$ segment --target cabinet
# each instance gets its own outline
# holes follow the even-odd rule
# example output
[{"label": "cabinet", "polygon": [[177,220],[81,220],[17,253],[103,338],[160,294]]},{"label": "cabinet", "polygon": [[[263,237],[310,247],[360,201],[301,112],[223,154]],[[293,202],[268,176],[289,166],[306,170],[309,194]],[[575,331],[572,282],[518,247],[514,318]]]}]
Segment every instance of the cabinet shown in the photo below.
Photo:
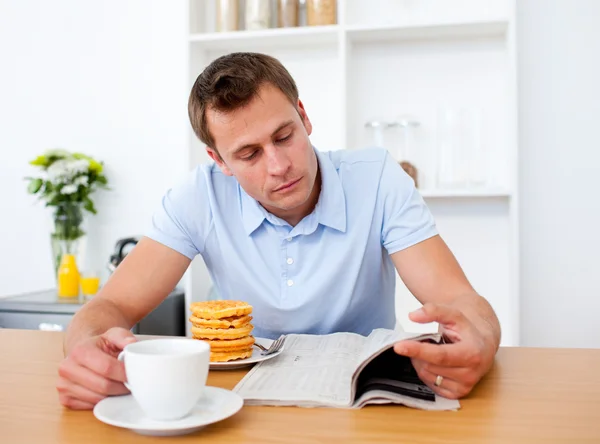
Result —
[{"label": "cabinet", "polygon": [[[373,145],[373,136],[364,125],[370,121],[398,122],[407,119],[420,123],[410,136],[417,158],[420,191],[435,216],[441,234],[457,257],[477,291],[488,299],[498,314],[503,328],[503,345],[519,344],[517,133],[517,92],[515,38],[515,0],[402,0],[338,1],[336,25],[304,26],[251,31],[215,32],[215,1],[190,0],[188,51],[190,72],[189,87],[204,67],[213,59],[228,52],[246,50],[267,53],[279,58],[295,78],[303,101],[314,126],[312,141],[319,150],[355,149]],[[407,313],[419,305],[398,278],[396,297],[398,322],[407,330],[424,331],[434,328],[408,322]],[[455,147],[455,169],[476,164],[470,180],[457,181],[454,187],[449,179],[463,174],[444,175],[448,143]],[[196,265],[189,276],[190,294],[206,294],[206,272]],[[190,130],[190,166],[208,160],[201,145]],[[401,146],[404,139],[390,134],[383,145],[391,150]],[[460,120],[463,129],[457,131],[456,118]]]},{"label": "cabinet", "polygon": [[[54,289],[45,291],[18,295],[0,299],[0,328],[57,331],[65,331],[73,316],[87,301],[84,297],[72,298],[58,298]],[[185,336],[184,299],[184,292],[177,287],[151,312],[136,324],[132,329],[135,334],[169,336]]]}]

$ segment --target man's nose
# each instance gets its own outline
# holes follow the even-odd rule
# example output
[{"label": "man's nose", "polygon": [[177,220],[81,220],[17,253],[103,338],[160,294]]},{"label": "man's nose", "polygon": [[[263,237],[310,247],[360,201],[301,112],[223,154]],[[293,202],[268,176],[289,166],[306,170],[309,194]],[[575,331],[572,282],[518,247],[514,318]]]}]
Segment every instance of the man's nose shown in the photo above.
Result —
[{"label": "man's nose", "polygon": [[271,147],[267,149],[267,170],[270,175],[280,176],[285,174],[289,169],[291,165],[291,161],[285,151],[280,148],[275,147]]}]

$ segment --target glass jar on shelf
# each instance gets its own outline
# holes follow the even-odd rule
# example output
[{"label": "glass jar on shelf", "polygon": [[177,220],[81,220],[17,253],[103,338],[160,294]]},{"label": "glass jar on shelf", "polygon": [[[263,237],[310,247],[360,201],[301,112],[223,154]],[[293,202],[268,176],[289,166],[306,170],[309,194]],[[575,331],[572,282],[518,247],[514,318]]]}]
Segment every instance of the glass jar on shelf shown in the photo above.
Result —
[{"label": "glass jar on shelf", "polygon": [[300,0],[278,0],[278,26],[282,28],[289,27],[297,27],[299,24],[299,14]]},{"label": "glass jar on shelf", "polygon": [[238,18],[239,6],[239,0],[217,0],[216,21],[216,28],[217,32],[230,32],[239,30],[239,22]]},{"label": "glass jar on shelf", "polygon": [[271,22],[271,4],[270,0],[246,0],[245,17],[245,30],[261,30],[270,28]]},{"label": "glass jar on shelf", "polygon": [[419,156],[416,139],[415,129],[419,127],[420,123],[413,118],[405,117],[389,124],[390,128],[398,129],[400,133],[395,139],[394,157],[403,169],[413,180],[417,189],[419,186]]},{"label": "glass jar on shelf", "polygon": [[388,127],[388,123],[382,120],[375,119],[366,122],[364,127],[369,130],[371,142],[370,142],[372,147],[383,148],[387,148],[384,140],[384,130]]},{"label": "glass jar on shelf", "polygon": [[442,106],[438,108],[437,149],[437,186],[441,188],[464,188],[485,187],[487,183],[486,179],[487,173],[484,148],[481,141],[482,113],[478,108],[464,107],[452,107]]},{"label": "glass jar on shelf", "polygon": [[315,26],[332,25],[337,23],[337,0],[306,0],[307,16],[307,26]]}]

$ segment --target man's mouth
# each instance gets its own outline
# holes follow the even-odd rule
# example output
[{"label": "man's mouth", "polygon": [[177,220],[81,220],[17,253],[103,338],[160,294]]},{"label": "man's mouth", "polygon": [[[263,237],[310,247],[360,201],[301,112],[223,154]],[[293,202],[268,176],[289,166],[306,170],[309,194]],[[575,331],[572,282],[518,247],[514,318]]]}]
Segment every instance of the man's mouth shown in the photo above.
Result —
[{"label": "man's mouth", "polygon": [[301,179],[301,178],[291,181],[286,183],[282,185],[275,189],[274,188],[274,192],[280,192],[289,190],[293,188]]}]

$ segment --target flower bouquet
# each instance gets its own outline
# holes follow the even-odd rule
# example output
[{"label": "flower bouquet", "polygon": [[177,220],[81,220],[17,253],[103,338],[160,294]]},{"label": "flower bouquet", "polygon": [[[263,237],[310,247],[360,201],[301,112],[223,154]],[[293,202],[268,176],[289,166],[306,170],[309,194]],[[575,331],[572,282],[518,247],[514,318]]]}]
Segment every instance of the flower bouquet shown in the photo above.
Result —
[{"label": "flower bouquet", "polygon": [[42,170],[41,177],[25,177],[28,181],[28,193],[36,195],[45,202],[45,207],[53,207],[54,230],[51,236],[55,276],[64,254],[78,255],[81,240],[85,234],[83,227],[83,210],[93,214],[98,213],[90,196],[98,189],[108,189],[107,179],[103,173],[103,164],[84,154],[78,153],[73,153],[63,150],[50,150],[28,163]]}]

